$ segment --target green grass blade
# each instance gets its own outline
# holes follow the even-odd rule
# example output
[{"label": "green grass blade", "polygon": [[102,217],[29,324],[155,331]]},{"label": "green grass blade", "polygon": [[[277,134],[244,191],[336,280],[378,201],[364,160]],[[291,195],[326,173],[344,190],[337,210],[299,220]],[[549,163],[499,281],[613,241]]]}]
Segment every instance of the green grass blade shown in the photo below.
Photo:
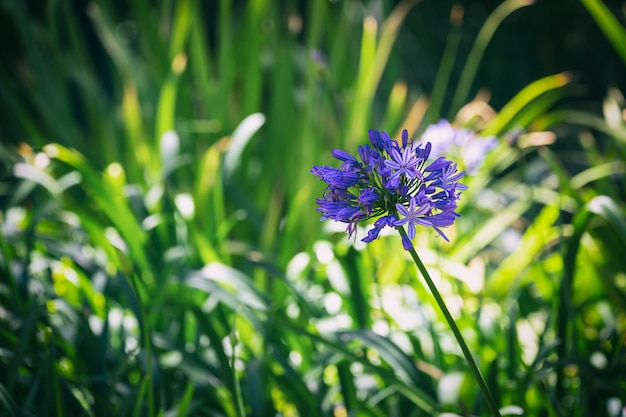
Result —
[{"label": "green grass blade", "polygon": [[615,16],[611,12],[601,0],[581,0],[581,2],[590,14],[611,44],[622,60],[626,66],[626,30]]},{"label": "green grass blade", "polygon": [[535,0],[508,0],[501,3],[487,19],[481,27],[481,29],[469,53],[468,58],[459,79],[458,85],[452,100],[449,118],[451,118],[465,103],[468,99],[470,91],[484,53],[496,30],[505,18],[517,9],[533,4]]},{"label": "green grass blade", "polygon": [[424,126],[437,122],[442,116],[442,112],[443,104],[458,51],[461,36],[460,31],[463,12],[460,6],[453,6],[450,19],[451,25],[441,62],[437,71],[430,98],[430,104],[422,122]]},{"label": "green grass blade", "polygon": [[523,272],[542,252],[549,244],[557,239],[559,234],[554,225],[559,215],[559,207],[556,205],[548,205],[543,208],[525,232],[515,251],[508,256],[491,275],[486,283],[485,289],[487,294],[497,299],[501,299],[505,297],[514,289],[518,286]]},{"label": "green grass blade", "polygon": [[497,136],[506,132],[507,128],[512,128],[515,120],[525,107],[529,105],[540,96],[548,92],[562,87],[566,85],[570,82],[571,78],[568,74],[563,73],[556,75],[545,77],[530,84],[523,89],[503,107],[501,111],[490,122],[481,134],[484,136]]},{"label": "green grass blade", "polygon": [[176,416],[179,417],[185,417],[189,415],[189,411],[195,389],[195,383],[192,381],[190,381],[185,389],[183,396],[178,404],[178,410]]}]

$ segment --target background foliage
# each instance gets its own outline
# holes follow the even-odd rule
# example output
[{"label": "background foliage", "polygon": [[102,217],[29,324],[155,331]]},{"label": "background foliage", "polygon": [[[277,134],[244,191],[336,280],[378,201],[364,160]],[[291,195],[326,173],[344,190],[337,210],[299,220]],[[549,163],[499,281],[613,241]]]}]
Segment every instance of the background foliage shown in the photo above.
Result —
[{"label": "background foliage", "polygon": [[[342,225],[320,224],[313,203],[324,187],[307,172],[313,164],[330,164],[333,147],[353,151],[365,140],[368,127],[395,134],[405,127],[415,136],[442,117],[500,142],[469,177],[457,227],[449,230],[450,244],[422,230],[415,241],[506,415],[621,416],[626,406],[626,271],[624,66],[626,62],[623,5],[595,0],[532,3],[523,0],[446,2],[386,1],[299,2],[237,1],[75,1],[19,2],[0,0],[1,70],[0,294],[0,414],[12,416],[203,416],[327,415],[348,416],[486,415],[486,408],[458,348],[395,234],[368,245],[346,240]],[[450,149],[462,163],[464,152]]]}]

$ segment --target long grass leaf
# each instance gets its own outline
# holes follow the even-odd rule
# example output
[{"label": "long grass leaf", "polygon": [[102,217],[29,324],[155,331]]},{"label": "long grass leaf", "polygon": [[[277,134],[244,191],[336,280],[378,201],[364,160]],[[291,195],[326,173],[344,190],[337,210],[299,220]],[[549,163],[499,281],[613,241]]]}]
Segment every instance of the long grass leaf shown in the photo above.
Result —
[{"label": "long grass leaf", "polygon": [[490,15],[481,27],[479,32],[469,53],[468,58],[459,79],[458,85],[452,100],[450,110],[450,118],[464,105],[468,98],[476,74],[485,51],[496,30],[505,18],[515,11],[523,7],[533,4],[534,0],[508,0],[501,3]]},{"label": "long grass leaf", "polygon": [[519,284],[523,272],[542,252],[551,242],[557,239],[559,235],[557,230],[555,230],[554,225],[559,215],[559,207],[555,205],[548,205],[543,208],[525,232],[516,250],[507,257],[493,273],[489,278],[486,284],[486,292],[491,295],[499,299],[504,297]]},{"label": "long grass leaf", "polygon": [[626,29],[612,13],[601,0],[581,0],[581,2],[590,14],[612,45],[626,66]]},{"label": "long grass leaf", "polygon": [[507,128],[511,128],[513,123],[523,109],[531,103],[535,99],[549,91],[560,88],[568,84],[572,78],[567,73],[562,73],[542,78],[532,83],[520,91],[514,98],[510,100],[486,127],[481,134],[487,136],[497,136],[503,134]]},{"label": "long grass leaf", "polygon": [[195,390],[195,386],[194,382],[190,381],[185,389],[183,396],[178,404],[178,410],[176,416],[179,417],[185,417],[189,415],[190,406],[193,399],[193,395]]}]

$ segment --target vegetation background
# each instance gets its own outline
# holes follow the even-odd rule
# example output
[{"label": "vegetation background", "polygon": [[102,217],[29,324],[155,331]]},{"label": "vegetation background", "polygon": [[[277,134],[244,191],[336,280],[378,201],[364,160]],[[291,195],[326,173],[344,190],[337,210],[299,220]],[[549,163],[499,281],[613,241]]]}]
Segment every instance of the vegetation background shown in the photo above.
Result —
[{"label": "vegetation background", "polygon": [[[374,416],[487,415],[487,408],[457,346],[410,259],[393,232],[368,245],[346,240],[343,225],[319,223],[314,201],[324,188],[309,172],[312,165],[332,164],[331,149],[353,151],[367,140],[367,129],[384,130],[395,136],[405,127],[415,138],[443,117],[498,143],[467,177],[460,218],[445,243],[428,230],[420,230],[415,242],[506,416],[622,416],[626,411],[626,181],[626,54],[625,5],[618,1],[355,1],[212,1],[0,0],[0,416]],[[464,165],[468,150],[451,148],[450,155]]]}]

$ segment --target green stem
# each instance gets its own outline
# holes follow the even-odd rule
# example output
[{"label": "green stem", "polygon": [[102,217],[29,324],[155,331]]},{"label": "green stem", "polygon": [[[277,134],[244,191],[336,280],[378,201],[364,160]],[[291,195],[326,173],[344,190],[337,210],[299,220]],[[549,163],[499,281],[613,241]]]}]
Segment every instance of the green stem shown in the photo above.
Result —
[{"label": "green stem", "polygon": [[[495,417],[501,417],[498,407],[485,380],[472,355],[455,321],[450,313],[433,281],[423,263],[412,246],[409,252],[422,275],[452,331],[475,378],[486,399],[489,408]],[[408,239],[405,231],[403,227],[398,227],[399,232],[403,238]]]},{"label": "green stem", "polygon": [[149,417],[154,417],[155,411],[153,384],[153,378],[152,355],[150,330],[147,317],[137,281],[137,276],[133,273],[130,280],[133,289],[137,297],[139,308],[140,319],[142,324],[142,333],[146,359],[146,365],[148,397],[148,413]]}]

